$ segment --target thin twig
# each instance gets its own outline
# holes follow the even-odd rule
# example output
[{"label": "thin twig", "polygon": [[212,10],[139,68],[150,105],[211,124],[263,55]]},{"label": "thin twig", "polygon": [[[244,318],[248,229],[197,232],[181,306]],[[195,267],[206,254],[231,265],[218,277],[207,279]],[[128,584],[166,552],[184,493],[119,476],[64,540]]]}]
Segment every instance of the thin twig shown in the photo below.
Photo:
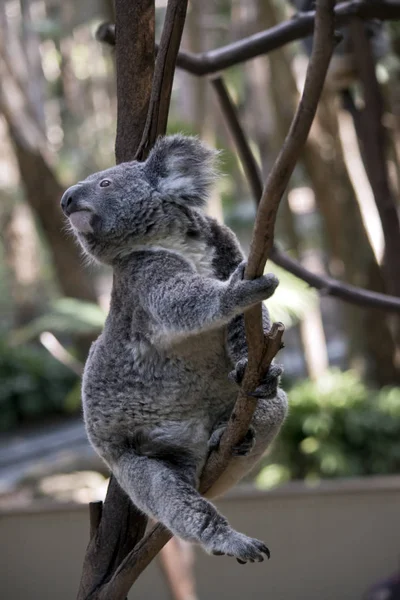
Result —
[{"label": "thin twig", "polygon": [[[265,187],[257,217],[248,264],[247,275],[256,276],[263,272],[268,253],[272,248],[274,223],[279,202],[308,134],[316,109],[334,45],[334,21],[333,10],[334,0],[317,0],[316,30],[315,38],[303,95],[282,151],[278,158]],[[222,438],[218,452],[212,454],[204,470],[199,489],[203,492],[210,488],[224,470],[231,459],[233,445],[241,440],[248,429],[256,403],[246,395],[257,387],[260,373],[271,360],[281,346],[281,338],[284,326],[276,323],[271,330],[269,338],[265,341],[262,329],[261,306],[246,313],[247,328],[246,333],[251,330],[251,337],[248,336],[249,362],[240,394],[227,428]],[[172,534],[162,525],[158,523],[124,560],[100,595],[99,599],[119,598],[128,591],[141,573],[170,538]]]},{"label": "thin twig", "polygon": [[[197,76],[209,75],[258,56],[272,51],[286,44],[303,38],[312,34],[314,27],[315,11],[308,11],[297,15],[291,19],[267,30],[217,49],[198,54],[185,51],[180,51],[177,58],[177,66]],[[335,5],[335,27],[343,26],[355,17],[365,20],[375,19],[384,20],[395,20],[400,19],[400,5],[398,0],[383,0],[377,1],[353,0]],[[112,24],[103,24],[97,33],[98,39],[112,45],[115,38]]]},{"label": "thin twig", "polygon": [[[316,274],[307,269],[299,262],[291,257],[274,245],[270,254],[270,259],[276,264],[304,281],[314,288],[320,291],[323,296],[327,295],[366,308],[375,308],[400,313],[400,298],[367,290],[342,282],[330,277]],[[212,84],[217,95],[230,132],[232,136],[256,204],[258,206],[262,191],[262,182],[260,169],[250,148],[249,144],[239,120],[236,108],[221,76],[212,80]]]}]

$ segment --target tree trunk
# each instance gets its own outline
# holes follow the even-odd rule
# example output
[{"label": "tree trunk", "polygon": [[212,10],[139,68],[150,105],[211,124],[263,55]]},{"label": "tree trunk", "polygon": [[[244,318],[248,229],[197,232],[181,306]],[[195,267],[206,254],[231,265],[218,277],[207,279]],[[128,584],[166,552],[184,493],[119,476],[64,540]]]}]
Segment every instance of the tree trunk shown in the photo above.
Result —
[{"label": "tree trunk", "polygon": [[82,253],[74,241],[72,235],[66,232],[66,226],[59,203],[64,190],[59,183],[40,151],[26,145],[13,125],[9,123],[10,134],[15,151],[27,200],[40,225],[48,243],[60,288],[64,295],[93,302],[97,300],[93,284],[84,269]]}]

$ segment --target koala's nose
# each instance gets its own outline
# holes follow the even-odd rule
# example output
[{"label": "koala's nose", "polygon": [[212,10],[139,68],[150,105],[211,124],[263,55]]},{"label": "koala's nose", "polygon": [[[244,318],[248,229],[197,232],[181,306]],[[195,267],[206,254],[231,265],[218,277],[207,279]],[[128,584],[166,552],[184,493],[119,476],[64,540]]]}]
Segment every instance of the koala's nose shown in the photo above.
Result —
[{"label": "koala's nose", "polygon": [[72,186],[66,190],[61,199],[61,207],[65,215],[68,216],[72,213],[78,210],[78,196],[79,186]]}]

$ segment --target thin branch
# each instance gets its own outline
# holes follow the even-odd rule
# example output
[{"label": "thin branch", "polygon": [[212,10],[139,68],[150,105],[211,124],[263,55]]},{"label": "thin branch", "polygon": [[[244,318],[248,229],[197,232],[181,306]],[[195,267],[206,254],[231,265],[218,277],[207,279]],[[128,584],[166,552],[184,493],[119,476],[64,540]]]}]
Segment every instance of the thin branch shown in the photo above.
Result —
[{"label": "thin branch", "polygon": [[[197,76],[203,76],[212,74],[229,67],[272,51],[288,43],[307,37],[313,33],[315,16],[314,10],[297,14],[294,18],[269,29],[220,48],[206,52],[197,54],[184,51],[180,51],[177,58],[177,66]],[[364,20],[376,19],[383,20],[395,20],[400,19],[400,3],[396,0],[369,1],[365,0],[353,0],[335,5],[335,26],[337,27],[347,24],[352,18],[357,17]],[[96,34],[98,39],[112,45],[115,38],[112,24],[103,24]]]},{"label": "thin branch", "polygon": [[[254,276],[263,271],[268,252],[272,249],[273,237],[273,227],[279,202],[308,134],[315,113],[334,44],[334,23],[333,8],[334,0],[317,0],[316,32],[303,95],[282,151],[278,158],[265,187],[256,221],[255,231],[248,263],[248,274]],[[226,431],[222,437],[218,452],[212,454],[204,469],[199,489],[203,493],[209,489],[225,469],[232,457],[232,447],[239,442],[247,432],[257,401],[247,395],[257,387],[260,373],[270,362],[280,348],[283,329],[282,324],[274,324],[268,337],[264,340],[260,306],[246,313],[247,331],[255,329],[255,334],[248,338],[249,362],[240,393]],[[103,600],[110,598],[120,598],[122,594],[127,592],[141,573],[170,538],[171,534],[163,525],[157,524],[126,558],[115,573],[99,598]]]},{"label": "thin branch", "polygon": [[271,254],[271,259],[276,264],[298,277],[316,289],[320,291],[322,295],[331,296],[356,305],[367,308],[375,308],[396,313],[400,313],[400,298],[379,293],[359,288],[355,286],[341,282],[332,278],[315,274],[305,268],[297,261],[290,257],[275,246]]},{"label": "thin branch", "polygon": [[[375,308],[395,312],[400,312],[400,298],[362,289],[352,285],[344,283],[330,277],[318,275],[305,268],[301,264],[274,245],[269,258],[275,263],[321,292],[322,295],[328,295],[365,308]],[[262,184],[261,173],[240,123],[236,108],[231,98],[222,78],[219,77],[211,81],[216,93],[229,129],[231,133],[253,195],[254,200],[257,206],[262,193]]]},{"label": "thin branch", "polygon": [[136,158],[140,160],[144,159],[155,142],[158,136],[166,132],[167,122],[176,61],[186,16],[188,0],[169,0],[167,7],[163,30],[157,54],[152,89],[147,117],[140,145],[136,153]]}]

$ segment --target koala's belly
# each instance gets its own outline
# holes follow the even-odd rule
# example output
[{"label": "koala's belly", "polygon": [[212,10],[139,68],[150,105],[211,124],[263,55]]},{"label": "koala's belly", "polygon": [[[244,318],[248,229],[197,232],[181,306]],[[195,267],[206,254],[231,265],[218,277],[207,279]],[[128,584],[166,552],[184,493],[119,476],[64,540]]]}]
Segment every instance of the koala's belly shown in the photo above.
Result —
[{"label": "koala's belly", "polygon": [[158,348],[150,345],[126,344],[111,352],[100,336],[93,348],[86,365],[83,383],[83,399],[85,420],[89,435],[93,441],[112,436],[125,436],[136,427],[166,425],[168,421],[175,422],[201,421],[210,433],[215,424],[233,405],[237,395],[237,387],[227,379],[232,366],[225,350],[225,332],[221,330],[192,336],[168,347]]}]

